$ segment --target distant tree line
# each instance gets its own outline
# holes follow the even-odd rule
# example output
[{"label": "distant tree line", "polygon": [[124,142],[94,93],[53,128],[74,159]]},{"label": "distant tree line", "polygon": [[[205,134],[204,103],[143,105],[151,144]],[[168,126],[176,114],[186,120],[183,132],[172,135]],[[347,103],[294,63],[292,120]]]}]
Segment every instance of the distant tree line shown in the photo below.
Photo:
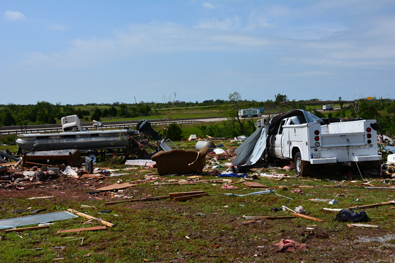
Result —
[{"label": "distant tree line", "polygon": [[68,105],[63,106],[59,104],[53,104],[43,101],[38,103],[35,105],[21,105],[9,104],[0,108],[0,126],[24,125],[45,124],[54,124],[64,116],[73,115],[77,115],[80,119],[100,121],[101,118],[121,117],[123,118],[141,116],[147,116],[151,115],[151,106],[144,104],[139,104],[132,106],[124,104],[115,105],[103,108],[104,107],[92,107],[88,110],[80,109],[85,105],[80,105],[76,106]]}]

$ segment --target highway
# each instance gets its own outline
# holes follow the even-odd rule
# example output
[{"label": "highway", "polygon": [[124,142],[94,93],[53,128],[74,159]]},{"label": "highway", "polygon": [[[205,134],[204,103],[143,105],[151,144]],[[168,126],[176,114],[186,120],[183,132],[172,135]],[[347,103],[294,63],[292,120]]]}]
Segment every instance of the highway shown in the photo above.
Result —
[{"label": "highway", "polygon": [[[25,133],[40,133],[61,132],[62,130],[61,124],[49,124],[45,125],[37,125],[15,126],[10,126],[0,127],[0,135],[16,134]],[[131,121],[104,122],[102,122],[103,126],[102,128],[115,129],[134,128],[138,122],[136,119]],[[181,124],[185,123],[210,122],[215,122],[227,119],[223,117],[211,117],[209,118],[181,119],[175,119],[170,121],[170,123],[176,123]],[[164,125],[169,123],[169,121],[157,119],[155,120],[148,120],[152,126],[159,125]],[[93,123],[82,123],[84,129],[91,130],[96,129],[96,126],[93,126]]]}]

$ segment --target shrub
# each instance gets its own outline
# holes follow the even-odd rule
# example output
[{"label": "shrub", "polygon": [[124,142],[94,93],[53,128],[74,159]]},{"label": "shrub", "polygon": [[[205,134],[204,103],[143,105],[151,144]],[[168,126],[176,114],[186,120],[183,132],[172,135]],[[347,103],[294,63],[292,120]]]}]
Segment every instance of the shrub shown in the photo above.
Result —
[{"label": "shrub", "polygon": [[168,128],[167,137],[167,138],[172,140],[175,141],[179,141],[183,139],[182,134],[182,130],[181,126],[176,123],[171,123]]}]

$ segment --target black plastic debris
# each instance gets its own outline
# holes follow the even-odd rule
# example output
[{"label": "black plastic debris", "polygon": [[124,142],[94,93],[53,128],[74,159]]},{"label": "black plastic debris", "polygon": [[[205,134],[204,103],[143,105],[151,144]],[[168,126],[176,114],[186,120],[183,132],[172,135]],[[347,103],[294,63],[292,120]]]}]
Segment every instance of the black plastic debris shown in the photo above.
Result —
[{"label": "black plastic debris", "polygon": [[340,222],[366,222],[370,221],[370,220],[365,211],[363,211],[359,213],[356,212],[348,209],[342,209],[336,216],[336,220]]}]

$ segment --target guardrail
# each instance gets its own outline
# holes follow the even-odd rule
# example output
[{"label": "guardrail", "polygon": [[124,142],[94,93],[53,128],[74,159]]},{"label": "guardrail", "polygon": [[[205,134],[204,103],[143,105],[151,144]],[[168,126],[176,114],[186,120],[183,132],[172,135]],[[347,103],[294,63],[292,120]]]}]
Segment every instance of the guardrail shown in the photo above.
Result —
[{"label": "guardrail", "polygon": [[[47,127],[39,128],[29,128],[27,125],[26,129],[24,128],[18,128],[6,130],[0,130],[0,135],[21,134],[46,133],[61,132],[62,132],[62,127],[55,127],[45,128]],[[111,124],[101,123],[104,125],[99,129],[114,129],[131,128],[136,126],[136,123],[122,124]],[[191,120],[172,120],[174,121],[170,121],[170,123],[176,123],[183,124],[194,123],[197,121]],[[97,130],[96,126],[84,126],[83,124],[83,128],[87,130]],[[153,121],[155,122],[150,122],[152,126],[153,125],[161,125],[165,122],[163,121]]]}]

